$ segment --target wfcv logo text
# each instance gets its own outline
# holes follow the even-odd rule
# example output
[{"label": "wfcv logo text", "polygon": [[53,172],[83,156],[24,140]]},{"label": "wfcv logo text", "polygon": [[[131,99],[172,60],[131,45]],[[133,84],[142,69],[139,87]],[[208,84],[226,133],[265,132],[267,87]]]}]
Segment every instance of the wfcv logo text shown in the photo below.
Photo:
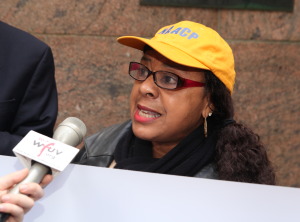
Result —
[{"label": "wfcv logo text", "polygon": [[55,143],[50,143],[46,144],[42,143],[39,141],[34,140],[33,143],[33,145],[39,148],[40,148],[40,153],[39,151],[38,157],[40,157],[43,153],[43,155],[48,157],[54,159],[59,155],[63,153],[64,152],[56,148],[54,148]]}]

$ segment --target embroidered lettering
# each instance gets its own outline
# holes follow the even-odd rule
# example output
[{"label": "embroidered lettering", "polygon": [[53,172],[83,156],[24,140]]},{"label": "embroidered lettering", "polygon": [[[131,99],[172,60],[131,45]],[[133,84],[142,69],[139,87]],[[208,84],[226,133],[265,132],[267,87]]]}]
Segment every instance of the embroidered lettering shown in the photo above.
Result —
[{"label": "embroidered lettering", "polygon": [[184,37],[188,35],[189,34],[184,33],[186,32],[190,33],[192,31],[190,29],[186,28],[185,28],[178,34],[183,37]]},{"label": "embroidered lettering", "polygon": [[192,32],[192,30],[188,28],[179,27],[173,30],[174,26],[172,26],[170,27],[165,29],[158,33],[159,34],[173,34],[177,35],[176,34],[181,36],[182,37],[186,37],[188,39],[197,39],[199,36],[200,35],[195,32]]},{"label": "embroidered lettering", "polygon": [[194,39],[192,38],[196,39],[200,36],[196,33],[194,31],[192,34],[188,36],[188,39]]},{"label": "embroidered lettering", "polygon": [[171,34],[178,34],[178,33],[181,29],[181,27],[180,27],[176,29],[171,32]]}]

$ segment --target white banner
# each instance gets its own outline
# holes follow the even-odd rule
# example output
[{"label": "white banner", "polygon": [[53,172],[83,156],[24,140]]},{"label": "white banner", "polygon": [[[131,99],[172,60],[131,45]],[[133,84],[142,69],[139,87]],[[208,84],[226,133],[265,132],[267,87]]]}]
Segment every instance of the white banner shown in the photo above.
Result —
[{"label": "white banner", "polygon": [[[25,222],[75,222],[92,221],[115,222],[212,222],[267,222],[300,221],[300,188],[294,188],[221,181],[217,180],[193,178],[178,176],[174,176],[105,168],[75,165],[71,164],[45,189],[45,197],[37,202],[33,209],[25,217]],[[0,156],[1,169],[0,176],[22,168],[18,160],[13,157]]]}]

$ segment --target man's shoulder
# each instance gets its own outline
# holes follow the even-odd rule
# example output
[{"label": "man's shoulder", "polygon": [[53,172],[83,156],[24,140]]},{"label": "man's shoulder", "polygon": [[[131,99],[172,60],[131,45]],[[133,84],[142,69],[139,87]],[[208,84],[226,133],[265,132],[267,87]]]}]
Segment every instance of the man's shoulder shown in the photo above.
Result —
[{"label": "man's shoulder", "polygon": [[0,34],[1,32],[0,39],[0,44],[9,46],[14,45],[12,46],[20,47],[25,49],[29,46],[32,51],[34,48],[38,49],[42,49],[44,50],[49,47],[46,43],[29,33],[13,26],[8,24],[1,21],[0,22]]}]

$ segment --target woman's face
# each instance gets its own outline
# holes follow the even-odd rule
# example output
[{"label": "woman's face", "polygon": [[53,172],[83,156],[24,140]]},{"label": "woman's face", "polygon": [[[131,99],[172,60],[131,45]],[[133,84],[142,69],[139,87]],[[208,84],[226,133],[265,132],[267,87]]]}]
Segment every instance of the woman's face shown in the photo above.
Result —
[{"label": "woman's face", "polygon": [[[135,80],[132,90],[130,100],[130,108],[132,123],[132,128],[135,135],[139,138],[150,141],[161,146],[175,146],[186,136],[203,123],[203,116],[207,116],[209,109],[204,87],[195,87],[185,88],[178,90],[169,90],[160,88],[155,84],[152,75],[142,82]],[[147,50],[140,61],[152,71],[166,71],[174,73],[181,77],[200,82],[205,82],[204,73],[198,69],[184,66],[175,63],[169,60],[154,50]]]}]

